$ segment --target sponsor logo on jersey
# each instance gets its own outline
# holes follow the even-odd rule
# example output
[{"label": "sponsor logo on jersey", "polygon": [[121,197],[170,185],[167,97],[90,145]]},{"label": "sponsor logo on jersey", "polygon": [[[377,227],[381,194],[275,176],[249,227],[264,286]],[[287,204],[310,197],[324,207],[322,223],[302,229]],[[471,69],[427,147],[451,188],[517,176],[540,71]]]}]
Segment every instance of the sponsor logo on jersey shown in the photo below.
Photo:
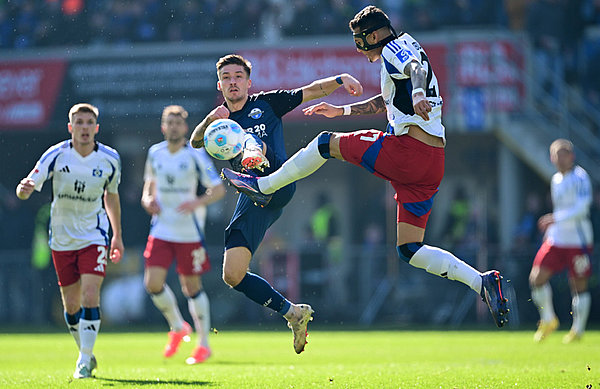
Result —
[{"label": "sponsor logo on jersey", "polygon": [[249,114],[248,113],[248,117],[255,119],[259,119],[262,115],[265,112],[258,108],[253,108]]},{"label": "sponsor logo on jersey", "polygon": [[77,193],[82,193],[85,189],[85,182],[77,180],[75,180],[74,185],[74,191]]},{"label": "sponsor logo on jersey", "polygon": [[410,58],[408,53],[402,47],[399,52],[395,55],[403,62],[405,62]]},{"label": "sponsor logo on jersey", "polygon": [[169,174],[168,173],[165,177],[167,182],[169,185],[173,185],[175,181],[175,177]]},{"label": "sponsor logo on jersey", "polygon": [[92,170],[94,171],[92,172],[94,177],[102,177],[103,172],[100,168],[96,168]]}]

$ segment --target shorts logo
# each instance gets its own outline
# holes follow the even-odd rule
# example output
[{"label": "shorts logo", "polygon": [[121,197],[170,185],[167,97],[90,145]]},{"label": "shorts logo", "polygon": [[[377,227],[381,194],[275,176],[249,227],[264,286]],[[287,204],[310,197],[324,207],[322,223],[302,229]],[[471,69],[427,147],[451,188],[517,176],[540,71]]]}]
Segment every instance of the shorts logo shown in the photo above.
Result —
[{"label": "shorts logo", "polygon": [[258,108],[255,108],[251,110],[251,111],[248,115],[248,117],[250,117],[254,119],[259,119],[262,115],[265,112]]}]

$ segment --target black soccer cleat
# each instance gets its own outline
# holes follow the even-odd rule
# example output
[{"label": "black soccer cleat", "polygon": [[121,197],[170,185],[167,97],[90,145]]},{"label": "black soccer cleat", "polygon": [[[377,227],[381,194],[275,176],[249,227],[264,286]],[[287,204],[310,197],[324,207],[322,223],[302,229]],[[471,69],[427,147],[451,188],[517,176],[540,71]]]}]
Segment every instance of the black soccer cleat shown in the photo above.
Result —
[{"label": "black soccer cleat", "polygon": [[258,177],[250,175],[236,172],[228,168],[223,168],[221,172],[221,177],[234,187],[235,187],[237,191],[246,195],[253,201],[255,205],[263,207],[269,203],[272,197],[272,194],[264,194],[259,190],[257,178]]},{"label": "black soccer cleat", "polygon": [[497,326],[502,328],[508,321],[507,315],[509,311],[507,305],[508,300],[503,295],[501,281],[502,277],[497,270],[491,270],[482,274],[482,283],[481,296],[483,300],[487,304]]}]

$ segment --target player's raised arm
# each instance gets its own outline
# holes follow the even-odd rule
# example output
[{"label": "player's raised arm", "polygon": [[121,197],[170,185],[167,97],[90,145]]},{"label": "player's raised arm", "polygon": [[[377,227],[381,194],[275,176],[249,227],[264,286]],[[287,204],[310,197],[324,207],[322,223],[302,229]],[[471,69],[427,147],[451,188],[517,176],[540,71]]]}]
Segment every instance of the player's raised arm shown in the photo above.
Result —
[{"label": "player's raised arm", "polygon": [[386,106],[380,93],[372,98],[359,102],[342,106],[338,106],[323,102],[304,108],[303,111],[305,115],[319,114],[331,118],[344,115],[353,115],[376,114],[386,112]]},{"label": "player's raised arm", "polygon": [[313,81],[311,84],[300,88],[303,93],[303,98],[302,102],[305,102],[330,95],[334,91],[342,85],[350,95],[359,97],[358,96],[362,95],[363,88],[359,81],[352,76],[346,73],[339,75]]},{"label": "player's raised arm", "polygon": [[229,111],[224,105],[220,105],[212,110],[195,128],[190,138],[190,143],[192,147],[196,148],[200,148],[204,146],[204,133],[209,125],[214,121],[218,119],[222,119],[229,118]]}]

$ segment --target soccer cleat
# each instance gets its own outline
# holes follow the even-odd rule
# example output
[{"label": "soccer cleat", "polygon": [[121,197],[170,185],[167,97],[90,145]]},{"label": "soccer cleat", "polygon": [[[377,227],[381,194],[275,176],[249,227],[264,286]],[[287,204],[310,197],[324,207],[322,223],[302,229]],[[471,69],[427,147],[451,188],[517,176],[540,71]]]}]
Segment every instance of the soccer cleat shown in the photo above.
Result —
[{"label": "soccer cleat", "polygon": [[288,320],[288,327],[292,330],[294,338],[294,349],[297,354],[300,354],[304,350],[305,346],[308,342],[307,341],[308,332],[307,331],[308,322],[312,320],[312,315],[314,312],[310,305],[304,304],[297,304],[295,309],[297,309],[292,318]]},{"label": "soccer cleat", "polygon": [[538,323],[538,327],[533,337],[534,342],[540,342],[543,340],[553,332],[559,327],[559,321],[556,317],[549,321],[545,321],[541,320]]},{"label": "soccer cleat", "polygon": [[185,321],[181,330],[177,331],[170,331],[168,334],[168,338],[169,338],[164,350],[164,356],[168,358],[174,355],[178,350],[181,341],[189,342],[191,338],[190,337],[192,330],[191,326]]},{"label": "soccer cleat", "polygon": [[248,170],[255,169],[262,171],[266,168],[270,167],[270,163],[266,157],[262,152],[262,150],[256,147],[248,147],[244,149],[241,163],[244,168]]},{"label": "soccer cleat", "polygon": [[497,270],[491,270],[482,274],[482,283],[481,296],[483,300],[487,304],[497,326],[498,327],[503,327],[508,321],[506,316],[508,312],[507,304],[508,300],[503,295],[501,283],[502,278]]},{"label": "soccer cleat", "polygon": [[193,351],[191,356],[190,357],[186,359],[186,364],[191,365],[201,363],[208,359],[211,355],[211,351],[210,348],[203,346],[197,346]]},{"label": "soccer cleat", "polygon": [[237,191],[246,195],[253,201],[255,205],[263,207],[269,203],[272,197],[272,194],[264,194],[259,190],[257,177],[251,175],[239,173],[227,168],[223,168],[220,176],[236,189]]},{"label": "soccer cleat", "polygon": [[571,329],[563,338],[562,343],[567,344],[575,342],[581,340],[582,334],[575,331],[576,330]]},{"label": "soccer cleat", "polygon": [[73,377],[76,379],[90,378],[92,375],[92,368],[84,363],[79,363],[76,368],[75,372],[73,373]]}]

